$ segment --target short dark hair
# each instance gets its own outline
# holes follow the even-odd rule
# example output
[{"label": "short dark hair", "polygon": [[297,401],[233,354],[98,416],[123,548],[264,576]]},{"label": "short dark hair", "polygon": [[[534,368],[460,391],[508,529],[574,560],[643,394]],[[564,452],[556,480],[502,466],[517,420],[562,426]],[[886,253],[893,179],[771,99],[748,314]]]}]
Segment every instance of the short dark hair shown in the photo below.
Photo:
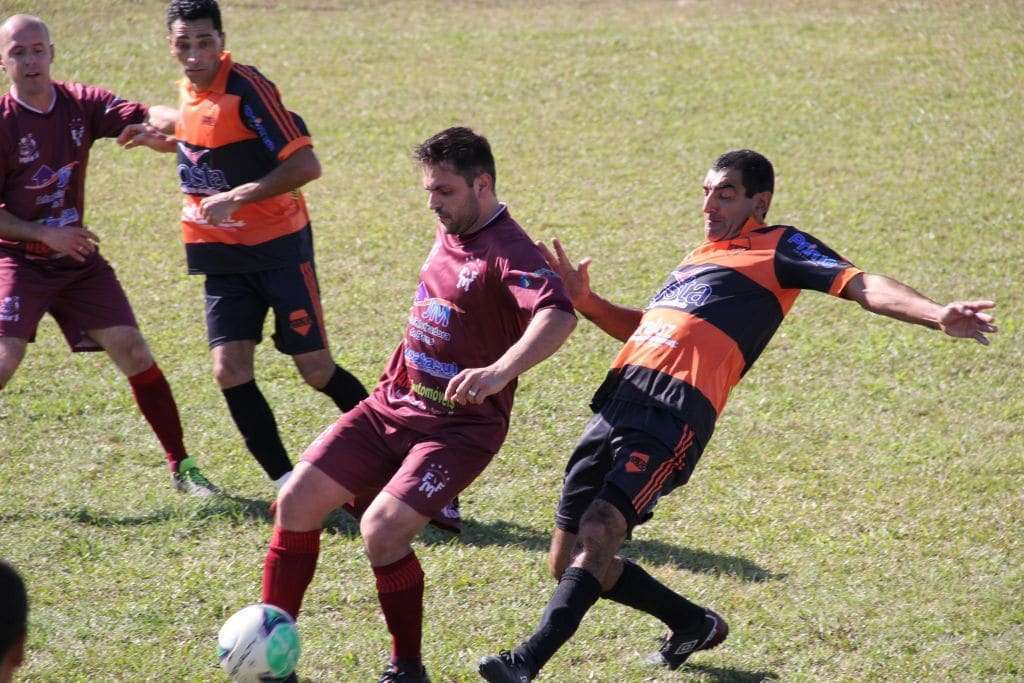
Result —
[{"label": "short dark hair", "polygon": [[723,171],[729,169],[736,169],[740,171],[742,182],[748,198],[760,192],[774,192],[774,170],[770,161],[760,153],[747,149],[740,149],[727,152],[716,159],[711,168],[716,171]]},{"label": "short dark hair", "polygon": [[420,164],[434,166],[447,164],[470,184],[481,174],[486,173],[492,177],[492,183],[496,182],[495,163],[488,140],[466,127],[452,127],[434,135],[419,145],[414,152],[414,157]]},{"label": "short dark hair", "polygon": [[0,661],[4,658],[17,641],[26,634],[28,611],[28,600],[24,584],[17,572],[11,565],[0,559]]},{"label": "short dark hair", "polygon": [[192,21],[207,18],[211,20],[214,28],[219,33],[223,33],[220,9],[216,0],[171,0],[168,5],[166,15],[168,31],[175,20]]}]

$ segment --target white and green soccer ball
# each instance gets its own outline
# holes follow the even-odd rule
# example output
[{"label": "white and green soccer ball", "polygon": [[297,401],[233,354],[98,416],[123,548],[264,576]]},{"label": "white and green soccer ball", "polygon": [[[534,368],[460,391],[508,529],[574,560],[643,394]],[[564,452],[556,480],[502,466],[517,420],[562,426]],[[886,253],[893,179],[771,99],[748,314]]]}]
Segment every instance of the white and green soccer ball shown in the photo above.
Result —
[{"label": "white and green soccer ball", "polygon": [[266,604],[254,604],[241,609],[229,618],[218,632],[218,655],[220,663],[232,681],[239,683],[257,683],[287,678],[294,670],[300,653],[300,640],[295,622],[289,614],[274,606]]}]

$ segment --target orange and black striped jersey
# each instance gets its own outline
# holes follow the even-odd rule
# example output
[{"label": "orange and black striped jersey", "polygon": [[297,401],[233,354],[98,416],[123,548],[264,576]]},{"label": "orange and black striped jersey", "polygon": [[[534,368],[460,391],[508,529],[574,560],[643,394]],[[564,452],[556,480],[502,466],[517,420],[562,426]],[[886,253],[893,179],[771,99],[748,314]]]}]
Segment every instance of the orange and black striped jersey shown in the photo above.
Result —
[{"label": "orange and black striped jersey", "polygon": [[732,388],[753,365],[795,302],[801,289],[811,289],[837,296],[854,276],[862,272],[816,239],[790,226],[764,226],[751,219],[735,239],[701,244],[671,274],[646,307],[640,323],[614,361],[606,379],[593,398],[595,412],[609,398],[666,407],[695,426],[706,428],[709,436]]},{"label": "orange and black striped jersey", "polygon": [[181,221],[190,273],[245,273],[283,267],[312,260],[312,239],[307,208],[302,194],[297,190],[243,205],[225,222],[215,226],[208,224],[198,210],[202,198],[260,179],[296,151],[313,143],[303,119],[285,108],[276,87],[253,67],[234,63],[228,51],[223,52],[217,75],[207,90],[197,92],[187,78],[181,80],[179,118],[176,126],[178,175],[184,197]]}]

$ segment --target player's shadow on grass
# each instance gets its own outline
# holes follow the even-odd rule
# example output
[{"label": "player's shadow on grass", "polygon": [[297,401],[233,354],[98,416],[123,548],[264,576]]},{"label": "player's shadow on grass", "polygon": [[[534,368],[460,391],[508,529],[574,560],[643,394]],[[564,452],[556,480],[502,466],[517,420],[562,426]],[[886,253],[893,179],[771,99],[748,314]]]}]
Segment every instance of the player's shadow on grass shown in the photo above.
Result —
[{"label": "player's shadow on grass", "polygon": [[718,683],[759,683],[763,681],[779,680],[778,675],[773,672],[765,671],[749,671],[731,668],[707,666],[696,664],[686,664],[682,671],[690,670],[702,673]]},{"label": "player's shadow on grass", "polygon": [[[669,565],[696,573],[734,576],[748,582],[760,582],[783,579],[786,575],[775,573],[745,558],[732,555],[715,553],[646,539],[626,541],[622,553],[645,564],[658,565]],[[464,519],[463,530],[459,540],[464,544],[473,546],[512,545],[546,554],[549,548],[550,538],[547,533],[539,533],[536,529],[503,520],[483,522],[472,519]],[[420,537],[421,542],[431,544],[451,542],[451,534],[428,528]]]}]

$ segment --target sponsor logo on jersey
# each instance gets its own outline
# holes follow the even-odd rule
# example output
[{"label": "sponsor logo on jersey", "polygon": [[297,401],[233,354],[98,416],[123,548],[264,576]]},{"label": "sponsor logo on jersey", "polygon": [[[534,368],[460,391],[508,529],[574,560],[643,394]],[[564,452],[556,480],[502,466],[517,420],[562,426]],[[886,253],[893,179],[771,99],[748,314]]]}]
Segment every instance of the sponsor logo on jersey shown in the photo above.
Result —
[{"label": "sponsor logo on jersey", "polygon": [[682,309],[697,308],[707,303],[713,293],[712,286],[697,279],[702,275],[713,268],[706,268],[696,272],[685,273],[673,272],[674,281],[662,288],[651,300],[648,307],[663,306]]},{"label": "sponsor logo on jersey", "polygon": [[306,336],[312,328],[312,320],[305,309],[298,309],[289,313],[289,324],[290,328],[302,336]]},{"label": "sponsor logo on jersey", "polygon": [[406,347],[404,354],[405,361],[411,366],[439,379],[450,379],[456,375],[460,370],[456,363],[442,361],[426,354]]},{"label": "sponsor logo on jersey", "polygon": [[31,178],[31,185],[27,185],[24,189],[33,190],[39,190],[48,188],[54,185],[59,189],[66,188],[73,174],[74,167],[79,163],[76,161],[72,161],[59,169],[55,172],[46,165],[42,165]]},{"label": "sponsor logo on jersey", "polygon": [[53,227],[64,227],[69,225],[73,225],[79,222],[80,216],[76,208],[65,208],[61,213],[56,216],[48,217],[38,222]]},{"label": "sponsor logo on jersey", "polygon": [[272,152],[276,151],[276,146],[265,126],[263,124],[263,120],[255,114],[250,105],[246,105],[243,109],[243,113],[252,130],[254,130],[267,149]]},{"label": "sponsor logo on jersey", "polygon": [[796,232],[788,238],[787,243],[793,246],[796,251],[803,257],[812,262],[827,268],[833,268],[840,265],[840,261],[824,254],[819,250],[819,245],[807,238],[807,236],[799,232]]},{"label": "sponsor logo on jersey", "polygon": [[20,320],[20,296],[7,296],[0,300],[0,321],[12,322],[16,322]]},{"label": "sponsor logo on jersey", "polygon": [[213,195],[231,189],[222,170],[211,169],[207,164],[199,165],[178,164],[178,172],[181,189],[183,193],[195,195]]},{"label": "sponsor logo on jersey", "polygon": [[69,123],[69,131],[72,138],[73,142],[76,147],[81,147],[83,142],[85,130],[83,122],[81,118],[76,117]]},{"label": "sponsor logo on jersey", "polygon": [[629,456],[625,465],[625,471],[628,473],[642,473],[646,471],[650,458],[648,454],[634,450]]},{"label": "sponsor logo on jersey", "polygon": [[26,164],[31,163],[39,158],[38,145],[33,133],[29,133],[19,139],[18,152],[19,163]]},{"label": "sponsor logo on jersey", "polygon": [[420,479],[420,483],[417,490],[425,493],[427,498],[431,498],[435,494],[446,488],[450,480],[449,470],[442,465],[437,463],[432,463]]},{"label": "sponsor logo on jersey", "polygon": [[677,348],[678,342],[672,337],[675,331],[677,326],[672,324],[653,321],[644,321],[630,337],[629,341],[638,344],[651,344],[673,348]]},{"label": "sponsor logo on jersey", "polygon": [[411,385],[412,392],[416,395],[437,403],[451,410],[455,409],[456,405],[451,399],[445,399],[443,390],[427,386],[421,383],[413,382]]}]

